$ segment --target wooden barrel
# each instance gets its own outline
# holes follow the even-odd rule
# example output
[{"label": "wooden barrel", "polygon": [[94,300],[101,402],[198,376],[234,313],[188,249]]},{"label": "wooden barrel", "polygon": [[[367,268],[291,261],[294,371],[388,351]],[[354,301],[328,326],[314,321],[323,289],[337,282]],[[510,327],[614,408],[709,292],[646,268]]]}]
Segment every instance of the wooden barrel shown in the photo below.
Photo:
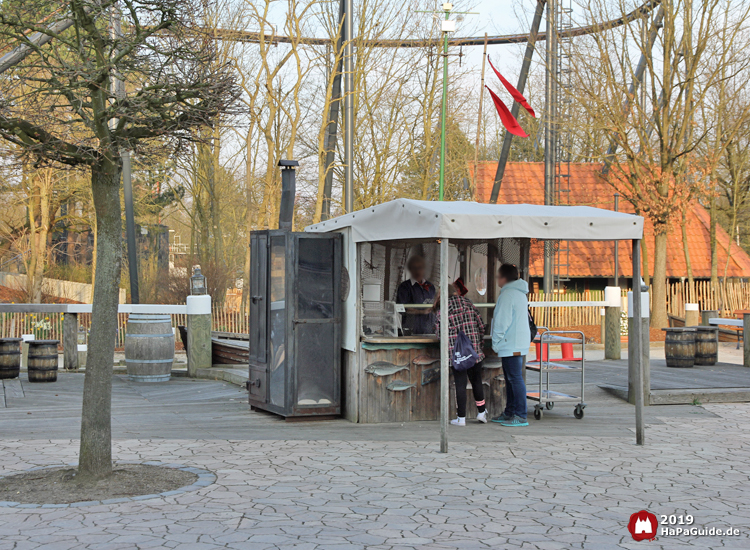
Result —
[{"label": "wooden barrel", "polygon": [[57,380],[58,362],[58,340],[32,340],[27,342],[29,347],[28,352],[28,378],[29,382],[54,382]]},{"label": "wooden barrel", "polygon": [[694,328],[663,328],[666,333],[665,342],[665,354],[667,367],[680,368],[684,368],[693,367],[695,360],[695,353],[696,347],[695,342],[696,332]]},{"label": "wooden barrel", "polygon": [[170,315],[156,315],[130,314],[127,323],[127,332],[125,340],[125,353],[127,372],[130,380],[137,382],[164,382],[169,381],[174,358],[175,341]]},{"label": "wooden barrel", "polygon": [[718,331],[717,327],[700,326],[696,327],[695,346],[695,365],[715,365],[718,360]]},{"label": "wooden barrel", "polygon": [[21,338],[4,338],[0,340],[0,379],[10,379],[17,378],[20,372],[21,356]]}]

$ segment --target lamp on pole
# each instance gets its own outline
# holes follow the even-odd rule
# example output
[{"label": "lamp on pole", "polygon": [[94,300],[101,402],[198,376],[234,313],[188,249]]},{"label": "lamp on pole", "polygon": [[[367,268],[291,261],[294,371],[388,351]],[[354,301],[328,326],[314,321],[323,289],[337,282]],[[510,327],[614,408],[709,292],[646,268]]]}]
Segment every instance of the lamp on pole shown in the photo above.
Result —
[{"label": "lamp on pole", "polygon": [[456,31],[456,21],[450,19],[451,13],[460,14],[458,20],[463,20],[462,14],[475,14],[475,12],[453,12],[453,4],[449,3],[442,3],[442,12],[431,12],[417,11],[421,13],[443,14],[444,18],[441,22],[441,29],[443,41],[442,47],[443,65],[442,99],[441,106],[441,127],[439,187],[439,200],[444,201],[445,174],[446,142],[447,106],[448,82],[448,34]]},{"label": "lamp on pole", "polygon": [[206,295],[207,293],[206,278],[201,272],[200,266],[195,266],[194,268],[192,277],[190,279],[190,295]]},{"label": "lamp on pole", "polygon": [[451,3],[445,3],[442,5],[445,17],[442,23],[441,28],[443,36],[443,74],[442,91],[441,114],[441,142],[440,163],[439,186],[439,200],[443,202],[444,198],[445,170],[446,142],[447,97],[448,75],[448,34],[455,31],[455,22],[449,19],[450,14],[453,7]]}]

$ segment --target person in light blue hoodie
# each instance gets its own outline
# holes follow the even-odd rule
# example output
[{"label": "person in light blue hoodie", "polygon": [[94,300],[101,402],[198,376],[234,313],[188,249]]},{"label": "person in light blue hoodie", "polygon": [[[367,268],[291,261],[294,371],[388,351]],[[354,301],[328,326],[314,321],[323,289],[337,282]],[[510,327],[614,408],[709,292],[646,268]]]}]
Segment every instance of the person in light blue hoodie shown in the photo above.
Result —
[{"label": "person in light blue hoodie", "polygon": [[524,359],[530,346],[531,336],[528,318],[528,302],[527,295],[529,291],[527,282],[519,278],[518,268],[509,264],[503,264],[498,271],[498,284],[501,288],[494,312],[492,324],[492,348],[501,359],[506,383],[506,408],[502,415],[491,419],[504,426],[513,427],[528,426],[527,415],[526,388],[523,377]]}]

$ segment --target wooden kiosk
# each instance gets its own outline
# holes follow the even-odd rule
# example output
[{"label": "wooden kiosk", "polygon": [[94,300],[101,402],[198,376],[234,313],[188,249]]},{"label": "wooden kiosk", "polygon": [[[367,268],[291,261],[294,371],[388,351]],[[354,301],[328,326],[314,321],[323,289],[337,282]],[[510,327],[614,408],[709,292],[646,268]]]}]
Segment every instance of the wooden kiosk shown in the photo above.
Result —
[{"label": "wooden kiosk", "polygon": [[[408,277],[404,268],[410,256],[417,253],[425,258],[429,280],[446,295],[448,283],[461,276],[469,290],[468,296],[480,309],[489,325],[497,293],[495,279],[496,267],[505,262],[517,265],[522,276],[528,280],[529,256],[550,250],[549,241],[631,240],[640,244],[643,232],[643,217],[583,206],[495,205],[467,202],[436,202],[399,199],[310,226],[306,232],[339,232],[343,238],[344,287],[342,321],[342,415],[354,422],[368,423],[439,419],[446,428],[449,408],[447,339],[447,312],[441,311],[441,328],[446,330],[442,339],[432,334],[406,335],[394,332],[392,326],[384,322],[382,330],[372,318],[391,318],[397,286]],[[492,394],[501,393],[500,364],[489,355],[484,379]],[[489,399],[490,414],[498,414],[499,400],[495,395]],[[405,308],[430,308],[431,304],[404,304]]]}]

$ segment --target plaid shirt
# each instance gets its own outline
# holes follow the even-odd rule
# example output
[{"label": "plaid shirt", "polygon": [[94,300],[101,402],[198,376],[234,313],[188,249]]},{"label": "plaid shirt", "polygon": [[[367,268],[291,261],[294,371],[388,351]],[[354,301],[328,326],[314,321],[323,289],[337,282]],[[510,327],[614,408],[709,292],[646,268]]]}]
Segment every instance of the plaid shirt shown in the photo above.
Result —
[{"label": "plaid shirt", "polygon": [[[449,334],[449,356],[452,356],[456,338],[459,330],[461,330],[467,335],[479,357],[479,361],[484,360],[485,356],[483,352],[483,338],[485,331],[485,326],[479,312],[470,300],[461,296],[454,295],[449,298],[449,308],[448,312],[449,326],[448,330]],[[437,314],[436,329],[436,333],[439,337],[440,331],[440,316]]]}]

